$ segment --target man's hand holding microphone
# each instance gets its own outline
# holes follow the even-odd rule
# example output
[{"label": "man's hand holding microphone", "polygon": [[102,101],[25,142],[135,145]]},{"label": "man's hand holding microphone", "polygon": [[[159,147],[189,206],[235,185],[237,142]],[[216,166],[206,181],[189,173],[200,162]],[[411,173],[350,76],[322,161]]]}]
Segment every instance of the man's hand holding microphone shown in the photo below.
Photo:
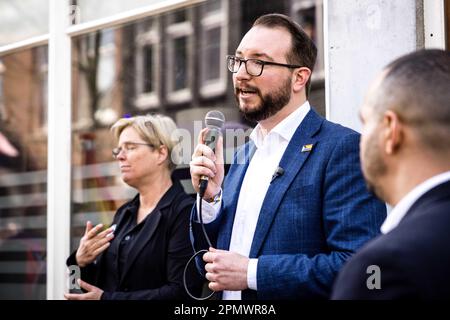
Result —
[{"label": "man's hand holding microphone", "polygon": [[213,198],[220,193],[221,187],[224,177],[223,143],[223,139],[221,135],[217,135],[217,142],[215,146],[215,153],[211,147],[210,147],[204,143],[204,137],[210,129],[205,127],[200,133],[198,140],[198,144],[194,151],[190,165],[191,180],[194,188],[198,194],[200,191],[200,182],[206,178],[207,178],[207,186],[202,199],[208,200]]},{"label": "man's hand holding microphone", "polygon": [[[223,138],[220,132],[224,122],[224,117],[222,113],[218,111],[210,111],[205,118],[206,128],[201,131],[198,140],[198,144],[194,151],[190,165],[191,180],[194,188],[201,198],[209,202],[214,201],[221,192],[221,188],[224,178]],[[247,281],[247,271],[249,258],[234,252],[217,249],[210,247],[208,252],[203,255],[203,259],[206,263],[205,267],[206,273],[206,278],[210,281],[209,288],[214,291],[229,290],[243,290],[248,288]]]}]

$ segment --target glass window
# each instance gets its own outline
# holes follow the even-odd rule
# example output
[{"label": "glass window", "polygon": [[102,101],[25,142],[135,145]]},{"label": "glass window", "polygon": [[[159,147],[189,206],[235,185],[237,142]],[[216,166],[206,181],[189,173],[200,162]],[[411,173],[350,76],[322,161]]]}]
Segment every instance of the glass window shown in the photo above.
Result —
[{"label": "glass window", "polygon": [[5,1],[0,1],[0,46],[10,44],[19,41],[25,40],[33,37],[47,34],[49,31],[49,13],[49,0],[20,0],[22,1],[9,0]]},{"label": "glass window", "polygon": [[144,84],[143,92],[150,92],[154,91],[154,83],[152,75],[153,75],[154,63],[153,64],[154,59],[153,59],[155,51],[153,46],[151,45],[145,45],[143,48],[143,54],[144,78],[143,80]]},{"label": "glass window", "polygon": [[203,78],[203,83],[220,78],[220,70],[221,62],[220,64],[221,54],[221,50],[220,42],[213,41],[216,39],[221,39],[221,27],[216,27],[205,31],[205,43],[204,50],[205,58],[202,62],[203,70],[204,70],[202,74]]},{"label": "glass window", "polygon": [[222,0],[209,0],[204,2],[204,11],[207,12],[216,12],[221,10],[222,2]]},{"label": "glass window", "polygon": [[0,71],[2,111],[0,121],[0,299],[46,299],[46,217],[47,135],[45,131],[47,106],[46,96],[47,84],[47,46],[32,48],[1,57]]},{"label": "glass window", "polygon": [[181,37],[173,39],[173,45],[174,47],[172,56],[173,74],[171,87],[175,91],[183,89],[187,87],[187,62],[188,58],[187,47],[187,41],[186,37]]},{"label": "glass window", "polygon": [[446,42],[446,49],[449,50],[450,50],[450,2],[446,0],[445,5],[445,10],[446,10],[445,14],[446,18],[445,17],[446,22],[446,26],[447,28],[446,33],[447,37]]},{"label": "glass window", "polygon": [[175,12],[171,15],[171,23],[175,23],[173,24],[185,22],[187,19],[187,15],[186,10],[179,10]]}]

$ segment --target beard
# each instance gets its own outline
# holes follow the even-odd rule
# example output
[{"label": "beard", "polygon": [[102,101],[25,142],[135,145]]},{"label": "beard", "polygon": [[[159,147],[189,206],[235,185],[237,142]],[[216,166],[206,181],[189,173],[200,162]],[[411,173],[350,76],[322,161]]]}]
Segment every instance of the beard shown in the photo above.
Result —
[{"label": "beard", "polygon": [[235,88],[235,97],[238,104],[240,112],[242,113],[245,119],[249,121],[256,122],[266,119],[274,115],[279,111],[286,105],[287,105],[291,98],[291,88],[292,76],[288,76],[281,84],[278,88],[276,88],[267,94],[263,96],[259,89],[253,87],[250,89],[254,90],[261,100],[260,104],[252,110],[248,109],[246,110],[240,103],[238,94],[239,96],[240,89]]},{"label": "beard", "polygon": [[365,151],[362,155],[362,159],[361,159],[364,178],[367,186],[368,190],[373,193],[379,198],[386,202],[387,198],[380,182],[381,178],[386,175],[387,171],[387,166],[384,160],[381,156],[381,151],[376,139],[376,134],[371,137],[367,140]]}]

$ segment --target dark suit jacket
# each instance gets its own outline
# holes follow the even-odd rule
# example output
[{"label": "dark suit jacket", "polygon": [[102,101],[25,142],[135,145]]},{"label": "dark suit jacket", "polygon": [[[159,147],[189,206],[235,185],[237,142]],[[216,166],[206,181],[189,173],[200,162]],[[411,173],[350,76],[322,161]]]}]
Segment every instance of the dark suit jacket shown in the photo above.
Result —
[{"label": "dark suit jacket", "polygon": [[[81,278],[86,281],[103,289],[106,282],[117,284],[114,292],[105,292],[101,299],[177,299],[186,298],[182,277],[184,268],[192,253],[188,230],[189,226],[189,214],[194,200],[185,193],[179,182],[175,182],[161,199],[154,211],[150,214],[152,219],[146,223],[140,231],[135,243],[128,256],[124,269],[120,274],[118,270],[119,246],[121,240],[117,237],[112,240],[110,247],[97,258],[95,262],[81,269]],[[135,199],[125,204],[118,209],[112,224],[117,224],[116,233],[123,226],[126,215],[137,213],[139,202],[138,194]],[[188,283],[193,284],[192,291],[197,292],[201,285],[196,271],[188,274]],[[106,255],[115,257],[113,265],[105,265]],[[67,260],[68,265],[76,264],[75,251]]]},{"label": "dark suit jacket", "polygon": [[[250,252],[250,258],[258,258],[257,279],[258,290],[245,290],[242,295],[242,299],[285,299],[329,297],[334,277],[346,259],[366,242],[378,234],[380,226],[386,215],[386,206],[368,193],[360,170],[359,153],[359,134],[351,129],[329,122],[311,110],[297,129],[280,161],[280,165],[284,170],[284,174],[272,182],[263,201]],[[239,150],[224,182],[222,209],[217,219],[206,225],[209,234],[218,248],[228,250],[230,242],[235,213],[239,196],[251,197],[251,194],[239,194],[243,179],[255,148],[254,143],[249,143]],[[199,224],[195,222],[197,214],[195,207],[191,218],[195,249],[207,248]],[[302,147],[312,144],[312,151]]]},{"label": "dark suit jacket", "polygon": [[[405,298],[420,299],[450,299],[450,181],[436,187],[429,191],[417,200],[396,228],[386,234],[382,235],[370,242],[348,262],[340,273],[334,286],[332,299],[401,299]],[[366,283],[368,278],[374,274],[373,270],[367,273],[367,268],[372,265],[377,265],[380,269],[380,289],[368,289]],[[373,278],[368,282],[374,284]]]}]

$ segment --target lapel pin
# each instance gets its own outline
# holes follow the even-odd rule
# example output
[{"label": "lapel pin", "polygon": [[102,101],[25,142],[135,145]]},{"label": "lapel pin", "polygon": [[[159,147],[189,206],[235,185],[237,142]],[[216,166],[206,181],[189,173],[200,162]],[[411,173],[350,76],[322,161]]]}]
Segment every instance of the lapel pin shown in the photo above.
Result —
[{"label": "lapel pin", "polygon": [[313,146],[313,144],[306,144],[308,145],[304,145],[301,150],[301,152],[310,152],[312,150]]}]

